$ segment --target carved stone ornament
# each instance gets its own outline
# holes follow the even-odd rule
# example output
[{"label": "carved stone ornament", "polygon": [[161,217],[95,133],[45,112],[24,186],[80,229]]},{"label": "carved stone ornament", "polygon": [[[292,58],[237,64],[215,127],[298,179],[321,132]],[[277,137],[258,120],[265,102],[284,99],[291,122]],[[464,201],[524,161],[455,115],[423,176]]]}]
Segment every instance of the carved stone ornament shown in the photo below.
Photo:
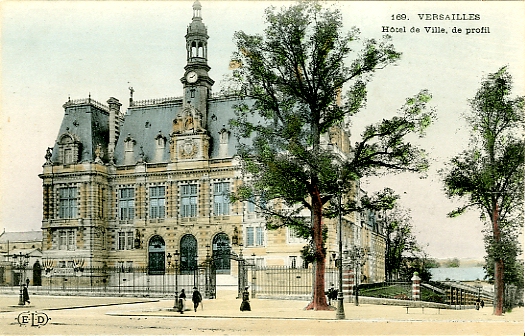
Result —
[{"label": "carved stone ornament", "polygon": [[101,158],[104,155],[101,144],[100,143],[96,146],[95,153],[96,157],[95,159],[95,163],[97,163],[102,164],[103,162]]},{"label": "carved stone ornament", "polygon": [[180,158],[183,159],[190,159],[194,158],[197,153],[197,147],[195,143],[192,139],[185,139],[184,141],[179,147]]},{"label": "carved stone ornament", "polygon": [[46,151],[45,159],[46,161],[46,165],[52,164],[51,157],[52,159],[52,152],[53,148],[49,147],[48,147]]},{"label": "carved stone ornament", "polygon": [[189,104],[182,109],[182,110],[173,121],[173,134],[184,134],[199,133],[206,132],[202,126],[202,115],[195,107]]}]

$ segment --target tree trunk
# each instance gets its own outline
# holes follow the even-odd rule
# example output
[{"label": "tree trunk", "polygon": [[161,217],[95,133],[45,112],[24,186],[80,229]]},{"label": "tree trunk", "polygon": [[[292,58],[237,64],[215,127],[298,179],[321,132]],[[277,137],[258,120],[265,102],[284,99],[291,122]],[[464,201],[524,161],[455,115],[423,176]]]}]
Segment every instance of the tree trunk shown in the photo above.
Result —
[{"label": "tree trunk", "polygon": [[[496,257],[494,261],[494,303],[493,314],[500,316],[503,314],[503,290],[504,292],[503,275],[504,267],[502,258]],[[500,232],[498,221],[498,206],[496,201],[494,205],[493,222],[493,232],[494,244],[498,247],[498,251],[497,255],[499,256]]]},{"label": "tree trunk", "polygon": [[325,293],[325,264],[326,254],[324,248],[322,233],[322,205],[319,191],[312,198],[313,224],[313,239],[315,251],[315,258],[316,262],[314,284],[314,290],[312,302],[305,308],[308,310],[332,310],[333,308],[327,304]]}]

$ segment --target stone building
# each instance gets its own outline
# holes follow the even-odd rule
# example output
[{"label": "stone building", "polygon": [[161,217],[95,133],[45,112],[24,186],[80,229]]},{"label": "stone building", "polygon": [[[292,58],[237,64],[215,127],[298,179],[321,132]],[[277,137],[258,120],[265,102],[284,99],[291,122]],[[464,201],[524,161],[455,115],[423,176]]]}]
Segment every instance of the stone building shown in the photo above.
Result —
[{"label": "stone building", "polygon": [[[201,5],[197,0],[193,6],[193,17],[186,31],[186,66],[181,71],[182,97],[134,101],[131,87],[128,109],[123,110],[121,101],[112,97],[102,104],[92,99],[69,100],[63,105],[64,115],[55,145],[48,149],[41,177],[43,184],[43,256],[59,267],[67,267],[72,260],[83,260],[85,266],[147,266],[150,274],[161,274],[166,269],[166,254],[179,252],[181,269],[192,269],[209,254],[214,256],[218,272],[231,273],[230,251],[240,251],[258,265],[282,265],[302,267],[300,250],[306,244],[289,229],[266,230],[264,219],[253,204],[240,202],[230,203],[228,195],[243,182],[236,157],[236,141],[229,126],[229,120],[234,118],[235,97],[212,93],[214,81],[209,75],[208,58],[214,55],[208,48],[208,33],[201,16]],[[372,231],[356,217],[344,218],[345,246],[361,244],[362,232]],[[323,141],[335,143],[341,151],[349,151],[349,132],[335,130]],[[332,234],[327,242],[329,250],[336,250],[334,221],[326,220]]]},{"label": "stone building", "polygon": [[[10,232],[4,231],[0,234],[0,285],[10,284],[11,285],[18,285],[21,278],[30,280],[31,285],[41,285],[42,237],[42,231]],[[24,261],[27,265],[23,269],[19,267],[21,260],[27,255]]]}]

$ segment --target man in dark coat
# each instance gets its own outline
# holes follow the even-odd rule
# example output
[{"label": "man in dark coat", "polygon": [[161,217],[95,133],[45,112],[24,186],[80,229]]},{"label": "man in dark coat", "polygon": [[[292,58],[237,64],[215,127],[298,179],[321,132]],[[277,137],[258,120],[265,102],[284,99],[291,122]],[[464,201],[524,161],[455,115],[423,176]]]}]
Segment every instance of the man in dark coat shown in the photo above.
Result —
[{"label": "man in dark coat", "polygon": [[28,290],[27,291],[27,287],[24,283],[23,285],[23,301],[25,305],[26,301],[29,305],[30,304]]},{"label": "man in dark coat", "polygon": [[199,305],[202,300],[202,296],[200,292],[198,291],[197,287],[192,288],[194,289],[192,296],[192,300],[194,305],[194,311],[196,312]]},{"label": "man in dark coat", "polygon": [[183,314],[185,307],[184,308],[185,304],[186,295],[184,289],[181,289],[181,292],[179,296],[179,305],[180,313]]}]

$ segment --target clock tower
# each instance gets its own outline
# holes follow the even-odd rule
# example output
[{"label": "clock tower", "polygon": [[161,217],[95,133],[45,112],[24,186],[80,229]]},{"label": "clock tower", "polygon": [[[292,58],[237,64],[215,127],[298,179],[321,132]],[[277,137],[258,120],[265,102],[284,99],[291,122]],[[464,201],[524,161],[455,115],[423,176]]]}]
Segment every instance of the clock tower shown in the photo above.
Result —
[{"label": "clock tower", "polygon": [[202,6],[198,0],[193,3],[193,16],[192,21],[187,29],[186,40],[187,62],[184,75],[181,79],[184,88],[183,101],[183,106],[187,106],[191,105],[202,116],[202,127],[206,128],[207,112],[207,100],[210,94],[212,85],[214,84],[214,80],[209,77],[208,72],[211,68],[207,65],[207,58],[208,54],[207,45],[208,38],[206,26],[202,23],[201,10]]}]

